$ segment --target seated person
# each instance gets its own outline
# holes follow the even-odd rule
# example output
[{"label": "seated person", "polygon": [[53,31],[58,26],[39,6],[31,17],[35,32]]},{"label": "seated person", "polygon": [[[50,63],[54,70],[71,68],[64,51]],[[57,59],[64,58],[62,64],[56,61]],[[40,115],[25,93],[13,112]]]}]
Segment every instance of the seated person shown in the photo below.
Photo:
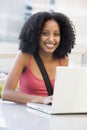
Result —
[{"label": "seated person", "polygon": [[[55,75],[57,66],[68,66],[69,60],[68,54],[71,53],[72,48],[74,48],[75,42],[75,32],[73,24],[67,16],[61,13],[55,12],[39,12],[34,14],[26,21],[21,30],[19,37],[20,42],[19,47],[19,51],[15,59],[14,64],[6,80],[2,93],[2,100],[6,100],[15,102],[19,103],[23,103],[25,104],[29,102],[43,103],[47,104],[52,102],[52,95],[48,96],[48,94],[42,75],[37,64],[33,55],[34,53],[39,55],[44,65],[49,76],[50,81],[52,85],[53,90],[54,89]],[[16,87],[19,82],[19,86],[17,91]]]}]

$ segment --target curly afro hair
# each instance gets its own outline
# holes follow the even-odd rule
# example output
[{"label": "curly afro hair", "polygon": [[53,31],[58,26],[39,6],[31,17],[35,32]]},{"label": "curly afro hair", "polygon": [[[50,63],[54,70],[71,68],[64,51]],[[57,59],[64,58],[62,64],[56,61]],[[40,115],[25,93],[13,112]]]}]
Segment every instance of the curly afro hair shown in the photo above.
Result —
[{"label": "curly afro hair", "polygon": [[42,29],[43,29],[44,25],[46,22],[46,21],[54,19],[52,20],[54,20],[59,24],[60,30],[60,35],[61,37],[60,44],[53,54],[54,57],[59,58],[65,58],[63,57],[68,56],[68,53],[71,53],[71,49],[74,48],[75,42],[75,28],[73,24],[67,16],[61,13],[55,12],[39,12],[34,14],[25,22],[25,23],[22,29],[21,28],[21,32],[19,36],[20,42],[19,46],[19,50],[21,50],[23,52],[27,53],[32,54],[36,52],[38,52],[39,46],[39,41]]}]

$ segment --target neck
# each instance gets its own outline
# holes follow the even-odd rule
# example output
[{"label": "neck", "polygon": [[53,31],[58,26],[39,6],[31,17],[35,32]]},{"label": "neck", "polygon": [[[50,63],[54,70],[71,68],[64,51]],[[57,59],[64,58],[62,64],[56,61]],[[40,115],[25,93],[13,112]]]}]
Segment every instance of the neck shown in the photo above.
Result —
[{"label": "neck", "polygon": [[43,62],[47,62],[45,63],[52,62],[54,59],[52,53],[47,53],[39,52],[39,54]]}]

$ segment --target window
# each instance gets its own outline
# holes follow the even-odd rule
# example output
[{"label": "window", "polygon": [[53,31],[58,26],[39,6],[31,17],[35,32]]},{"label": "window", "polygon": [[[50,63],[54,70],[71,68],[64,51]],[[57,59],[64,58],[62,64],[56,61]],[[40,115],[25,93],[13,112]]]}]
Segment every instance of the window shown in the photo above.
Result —
[{"label": "window", "polygon": [[50,0],[50,4],[53,4],[51,5],[55,4],[55,0]]}]

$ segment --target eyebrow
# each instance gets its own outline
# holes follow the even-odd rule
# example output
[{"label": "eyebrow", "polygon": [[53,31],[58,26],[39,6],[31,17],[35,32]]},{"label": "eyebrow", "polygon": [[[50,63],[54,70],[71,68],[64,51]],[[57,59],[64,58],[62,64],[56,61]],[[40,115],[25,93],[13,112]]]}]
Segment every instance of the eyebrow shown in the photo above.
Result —
[{"label": "eyebrow", "polygon": [[[54,32],[60,32],[60,30],[54,30]],[[42,32],[46,31],[50,31],[48,30],[42,30]]]}]

